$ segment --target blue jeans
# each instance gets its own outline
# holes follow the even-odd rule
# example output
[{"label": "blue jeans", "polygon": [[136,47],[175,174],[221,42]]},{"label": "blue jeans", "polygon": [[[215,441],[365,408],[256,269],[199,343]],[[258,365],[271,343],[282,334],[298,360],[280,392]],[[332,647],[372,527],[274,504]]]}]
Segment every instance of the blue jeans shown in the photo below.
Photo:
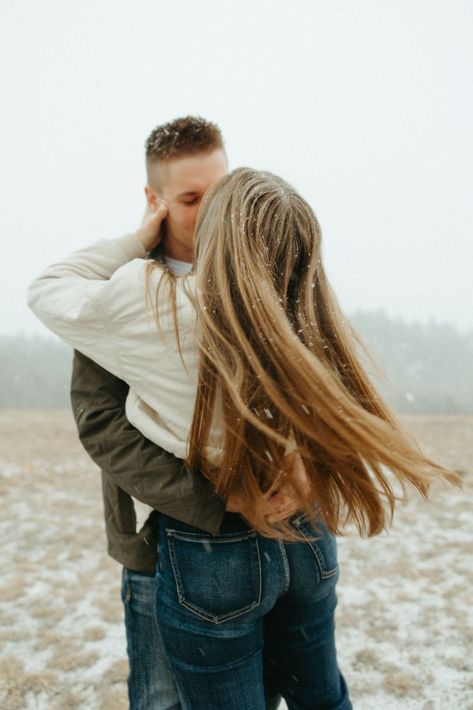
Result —
[{"label": "blue jeans", "polygon": [[[155,606],[156,598],[156,580],[153,574],[140,573],[124,568],[122,574],[121,594],[125,612],[125,623],[129,664],[128,689],[130,710],[181,710],[178,693],[167,662],[160,633],[156,620]],[[269,667],[265,673],[265,686],[267,691],[266,710],[276,710],[280,701],[280,696],[275,687]]]},{"label": "blue jeans", "polygon": [[156,583],[154,574],[138,573],[124,567],[122,575],[121,593],[125,611],[125,623],[129,664],[128,689],[130,710],[181,710],[178,693],[165,656],[162,641],[156,621],[155,607],[156,593]]},{"label": "blue jeans", "polygon": [[180,691],[182,707],[189,710],[265,710],[263,680],[269,673],[271,683],[284,697],[290,710],[352,710],[346,685],[337,663],[334,632],[334,613],[337,601],[335,590],[338,574],[335,539],[321,524],[317,534],[302,515],[293,519],[293,524],[310,540],[290,544],[264,538],[248,527],[239,515],[226,513],[220,533],[214,537],[164,515],[160,516],[156,611],[167,656]]}]

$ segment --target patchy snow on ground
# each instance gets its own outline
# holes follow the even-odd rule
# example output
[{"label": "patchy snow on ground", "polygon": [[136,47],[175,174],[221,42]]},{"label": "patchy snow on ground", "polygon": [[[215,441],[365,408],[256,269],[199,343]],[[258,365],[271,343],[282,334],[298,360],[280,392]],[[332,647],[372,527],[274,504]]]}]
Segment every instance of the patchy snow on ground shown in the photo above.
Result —
[{"label": "patchy snow on ground", "polygon": [[[120,568],[105,553],[100,477],[78,443],[70,413],[59,411],[5,411],[0,412],[0,498],[2,511],[0,527],[4,561],[0,585],[0,707],[10,710],[62,710],[73,709],[121,710],[128,707],[126,691],[127,662],[120,596]],[[473,485],[473,417],[419,416],[404,419],[429,455],[462,473],[464,491],[448,486],[438,486],[427,503],[414,495],[408,504],[399,508],[391,532],[365,541],[354,535],[339,539],[340,580],[338,585],[337,636],[339,662],[348,683],[356,710],[418,710],[473,710],[473,516],[471,500]]]}]

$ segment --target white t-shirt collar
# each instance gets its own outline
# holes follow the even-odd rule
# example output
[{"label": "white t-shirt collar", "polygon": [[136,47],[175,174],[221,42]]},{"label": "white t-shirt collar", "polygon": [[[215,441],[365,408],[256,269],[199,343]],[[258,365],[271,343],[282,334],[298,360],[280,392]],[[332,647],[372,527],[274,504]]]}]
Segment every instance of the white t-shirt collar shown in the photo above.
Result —
[{"label": "white t-shirt collar", "polygon": [[180,261],[164,255],[164,259],[166,263],[176,276],[181,276],[186,274],[190,272],[192,268],[192,263],[188,262]]}]

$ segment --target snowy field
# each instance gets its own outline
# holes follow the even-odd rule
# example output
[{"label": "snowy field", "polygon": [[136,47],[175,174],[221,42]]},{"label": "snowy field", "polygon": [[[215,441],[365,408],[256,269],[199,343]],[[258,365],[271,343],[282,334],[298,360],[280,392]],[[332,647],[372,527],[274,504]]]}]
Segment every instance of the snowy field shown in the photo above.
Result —
[{"label": "snowy field", "polygon": [[[76,709],[119,710],[127,708],[126,685],[127,666],[121,604],[119,597],[120,568],[106,556],[99,474],[77,442],[70,413],[60,411],[0,411],[0,461],[1,539],[5,555],[0,587],[0,708],[7,710],[25,709],[58,710]],[[337,627],[339,660],[357,710],[473,710],[473,514],[470,497],[473,487],[473,417],[417,417],[405,418],[428,454],[462,473],[464,491],[438,486],[428,504],[417,498],[399,510],[390,534],[364,541],[353,537],[339,539],[340,573]]]}]

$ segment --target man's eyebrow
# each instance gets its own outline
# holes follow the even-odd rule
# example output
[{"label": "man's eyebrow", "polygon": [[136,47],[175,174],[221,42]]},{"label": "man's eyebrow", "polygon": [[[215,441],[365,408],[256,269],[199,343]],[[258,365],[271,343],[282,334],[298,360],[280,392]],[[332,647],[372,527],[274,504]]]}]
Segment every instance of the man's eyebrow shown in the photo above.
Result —
[{"label": "man's eyebrow", "polygon": [[177,195],[178,198],[188,196],[192,196],[197,195],[200,193],[197,191],[187,191]]}]

